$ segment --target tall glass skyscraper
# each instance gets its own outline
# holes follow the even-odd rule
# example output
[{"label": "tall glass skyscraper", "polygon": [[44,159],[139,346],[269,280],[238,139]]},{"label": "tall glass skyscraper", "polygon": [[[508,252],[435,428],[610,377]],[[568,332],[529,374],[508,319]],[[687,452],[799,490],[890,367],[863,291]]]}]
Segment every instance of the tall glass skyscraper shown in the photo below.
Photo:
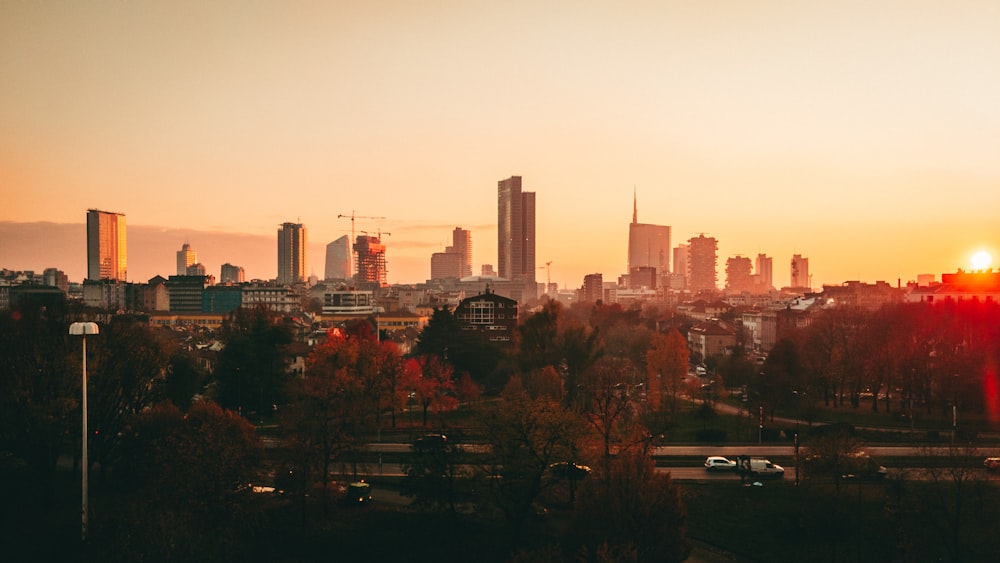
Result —
[{"label": "tall glass skyscraper", "polygon": [[303,224],[285,222],[277,232],[278,244],[278,273],[277,282],[281,284],[292,284],[306,281],[306,244],[306,229]]},{"label": "tall glass skyscraper", "polygon": [[628,272],[644,267],[651,267],[656,269],[657,276],[664,276],[670,273],[671,253],[671,230],[670,226],[638,223],[637,218],[637,202],[634,194],[633,217],[629,229],[628,266]]},{"label": "tall glass skyscraper", "polygon": [[122,281],[127,281],[127,261],[126,224],[124,214],[90,209],[87,214],[87,240],[88,280],[97,280],[106,279]]},{"label": "tall glass skyscraper", "polygon": [[500,277],[510,280],[522,279],[534,283],[536,279],[535,234],[535,192],[522,192],[521,186],[522,180],[519,175],[498,182],[498,273]]},{"label": "tall glass skyscraper", "polygon": [[351,278],[351,254],[349,237],[344,235],[326,245],[326,253],[325,272],[324,276],[326,280],[343,279],[345,280]]}]

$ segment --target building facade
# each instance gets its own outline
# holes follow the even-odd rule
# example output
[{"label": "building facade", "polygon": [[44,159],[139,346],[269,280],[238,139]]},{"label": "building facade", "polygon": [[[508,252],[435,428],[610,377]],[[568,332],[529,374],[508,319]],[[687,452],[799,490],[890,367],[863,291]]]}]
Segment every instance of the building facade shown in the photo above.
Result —
[{"label": "building facade", "polygon": [[108,280],[127,281],[127,260],[126,223],[124,214],[90,209],[87,215],[87,238],[88,280]]},{"label": "building facade", "polygon": [[697,237],[688,240],[688,265],[687,288],[693,292],[704,291],[715,291],[717,287],[717,242],[715,238],[701,234]]},{"label": "building facade", "polygon": [[307,263],[307,232],[304,224],[285,222],[277,232],[277,247],[278,272],[277,283],[282,284],[293,284],[306,281]]},{"label": "building facade", "polygon": [[351,278],[351,260],[350,241],[348,236],[344,235],[326,245],[326,250],[324,279],[329,280],[346,280]]},{"label": "building facade", "polygon": [[522,279],[534,283],[536,278],[535,235],[535,192],[522,192],[522,178],[516,175],[498,182],[498,276],[510,280]]},{"label": "building facade", "polygon": [[189,267],[197,263],[197,254],[191,247],[189,243],[184,243],[181,249],[176,254],[176,275],[189,275],[187,272]]},{"label": "building facade", "polygon": [[773,259],[765,254],[758,254],[755,263],[755,285],[758,287],[759,291],[765,293],[774,290],[773,281]]},{"label": "building facade", "polygon": [[808,258],[805,258],[798,254],[794,254],[791,260],[790,281],[790,287],[795,288],[811,288],[811,283],[809,272],[809,267]]},{"label": "building facade", "polygon": [[458,278],[467,277],[462,275],[463,268],[462,257],[460,254],[451,252],[440,252],[431,254],[431,280],[441,280],[449,278]]},{"label": "building facade", "polygon": [[385,259],[386,247],[381,242],[379,237],[367,235],[358,235],[354,246],[354,250],[356,258],[357,272],[355,276],[355,283],[359,285],[374,285],[378,287],[387,287],[386,257]]},{"label": "building facade", "polygon": [[628,259],[628,271],[643,267],[652,267],[662,275],[668,274],[670,270],[672,248],[671,247],[671,228],[667,226],[641,223],[637,222],[637,201],[634,194],[632,221],[629,226]]},{"label": "building facade", "polygon": [[751,292],[754,288],[751,261],[748,257],[738,256],[728,258],[726,266],[726,291],[734,293]]},{"label": "building facade", "polygon": [[463,330],[477,332],[490,341],[503,344],[512,343],[518,320],[518,312],[517,301],[495,294],[487,287],[484,293],[462,300],[456,308],[454,313],[459,325]]},{"label": "building facade", "polygon": [[227,263],[226,263],[221,266],[220,275],[220,283],[225,284],[240,284],[245,282],[245,273],[244,268]]},{"label": "building facade", "polygon": [[472,249],[471,232],[457,226],[453,231],[453,241],[452,246],[447,248],[445,252],[451,252],[460,255],[460,267],[459,278],[472,276]]}]

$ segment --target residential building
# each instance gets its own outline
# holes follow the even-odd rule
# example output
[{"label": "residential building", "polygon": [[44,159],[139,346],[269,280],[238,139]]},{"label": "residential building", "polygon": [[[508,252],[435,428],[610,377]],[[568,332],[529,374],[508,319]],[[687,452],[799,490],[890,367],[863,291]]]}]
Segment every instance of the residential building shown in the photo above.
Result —
[{"label": "residential building", "polygon": [[326,248],[326,258],[324,279],[329,280],[346,280],[351,278],[351,260],[350,241],[348,236],[344,235],[329,243]]},{"label": "residential building", "polygon": [[87,238],[88,280],[108,280],[127,281],[127,260],[126,223],[125,214],[89,209],[87,215]]},{"label": "residential building", "polygon": [[728,258],[726,266],[726,277],[727,275],[726,288],[727,292],[736,293],[751,292],[754,288],[751,261],[748,257],[738,256]]},{"label": "residential building", "polygon": [[583,284],[580,294],[579,302],[586,303],[595,303],[603,300],[603,275],[600,273],[589,274],[584,277]]},{"label": "residential building", "polygon": [[703,233],[696,237],[688,240],[688,269],[687,288],[693,292],[717,290],[717,240],[712,237],[706,237]]},{"label": "residential building", "polygon": [[197,255],[189,243],[185,242],[180,250],[176,253],[176,262],[177,266],[175,274],[181,276],[188,275],[188,268],[197,262]]},{"label": "residential building", "polygon": [[986,271],[965,272],[960,270],[953,274],[942,274],[942,282],[913,288],[905,298],[910,302],[922,302],[935,303],[951,301],[963,301],[1000,302],[1000,272],[990,270]]},{"label": "residential building", "polygon": [[307,263],[307,231],[303,224],[287,222],[281,226],[277,233],[278,251],[277,257],[278,261],[278,272],[277,283],[289,285],[306,281]]},{"label": "residential building", "polygon": [[518,302],[512,299],[494,294],[487,285],[484,293],[464,299],[459,303],[455,310],[454,315],[463,330],[477,332],[492,342],[508,344],[513,342],[518,320]]},{"label": "residential building", "polygon": [[692,326],[688,332],[688,343],[690,352],[694,355],[698,355],[702,358],[714,357],[728,355],[730,350],[736,345],[736,331],[728,326],[721,323],[707,321]]},{"label": "residential building", "polygon": [[534,283],[536,278],[535,233],[535,192],[522,192],[522,178],[516,175],[498,182],[498,258],[499,276],[509,280],[522,279]]}]

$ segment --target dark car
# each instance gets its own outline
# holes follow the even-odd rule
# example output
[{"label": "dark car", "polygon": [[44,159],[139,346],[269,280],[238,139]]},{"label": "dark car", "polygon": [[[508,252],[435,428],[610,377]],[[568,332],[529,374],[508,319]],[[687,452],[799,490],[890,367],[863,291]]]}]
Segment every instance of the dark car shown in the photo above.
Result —
[{"label": "dark car", "polygon": [[413,444],[413,448],[416,450],[430,450],[443,449],[447,444],[447,436],[443,434],[427,434],[416,439]]},{"label": "dark car", "polygon": [[994,472],[1000,471],[1000,457],[987,457],[984,461],[984,466],[987,471]]}]

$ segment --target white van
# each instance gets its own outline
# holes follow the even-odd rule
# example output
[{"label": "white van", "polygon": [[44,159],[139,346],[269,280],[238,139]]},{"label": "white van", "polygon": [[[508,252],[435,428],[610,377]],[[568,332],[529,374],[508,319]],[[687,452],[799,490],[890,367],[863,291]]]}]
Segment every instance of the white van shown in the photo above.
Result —
[{"label": "white van", "polygon": [[752,477],[768,477],[779,478],[783,477],[784,469],[782,466],[775,464],[766,459],[760,458],[751,458],[741,457],[738,461],[737,471]]}]

